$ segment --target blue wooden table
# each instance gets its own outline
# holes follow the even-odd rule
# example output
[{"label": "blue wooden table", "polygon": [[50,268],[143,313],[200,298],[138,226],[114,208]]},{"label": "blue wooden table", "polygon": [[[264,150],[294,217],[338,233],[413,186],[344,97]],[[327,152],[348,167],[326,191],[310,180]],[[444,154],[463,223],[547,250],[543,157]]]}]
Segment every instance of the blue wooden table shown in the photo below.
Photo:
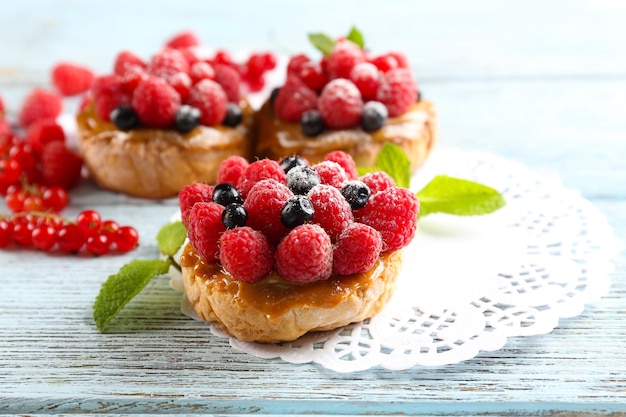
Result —
[{"label": "blue wooden table", "polygon": [[[276,360],[259,359],[233,350],[225,339],[216,338],[179,313],[179,297],[163,279],[154,281],[125,311],[113,334],[100,335],[91,320],[91,306],[103,280],[132,258],[153,258],[156,253],[154,235],[176,209],[172,202],[147,202],[105,192],[88,183],[73,191],[69,217],[86,207],[96,208],[104,216],[138,228],[142,245],[130,255],[100,258],[48,256],[26,251],[0,251],[0,414],[143,413],[279,414],[561,415],[626,413],[626,259],[617,257],[609,295],[587,307],[582,315],[563,321],[548,335],[509,339],[504,348],[456,365],[393,372],[380,368],[342,375],[311,364],[295,365]],[[441,145],[491,151],[550,174],[558,174],[566,187],[577,189],[605,213],[620,239],[626,240],[626,6],[619,1],[529,1],[512,3],[490,0],[433,2],[423,1],[364,2],[360,1],[259,2],[143,1],[126,2],[30,1],[4,0],[0,11],[0,92],[8,108],[16,110],[27,91],[36,86],[49,84],[49,68],[60,59],[88,64],[98,72],[108,72],[117,51],[127,48],[148,57],[172,34],[183,29],[194,29],[207,45],[235,50],[273,50],[279,53],[312,52],[305,35],[316,30],[338,35],[357,24],[373,51],[402,50],[409,56],[424,95],[436,102],[440,113]]]}]

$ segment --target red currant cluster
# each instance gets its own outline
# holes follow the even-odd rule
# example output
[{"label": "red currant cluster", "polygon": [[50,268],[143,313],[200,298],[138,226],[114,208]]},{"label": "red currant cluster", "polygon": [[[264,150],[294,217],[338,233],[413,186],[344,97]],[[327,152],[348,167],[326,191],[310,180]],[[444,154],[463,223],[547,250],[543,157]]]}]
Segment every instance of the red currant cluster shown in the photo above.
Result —
[{"label": "red currant cluster", "polygon": [[114,249],[123,253],[133,250],[137,246],[139,238],[137,231],[131,226],[121,226],[113,220],[102,221],[101,217],[95,210],[85,210],[80,213],[73,222],[57,215],[38,212],[18,213],[0,218],[0,247],[6,247],[13,243],[26,247],[35,248],[48,252],[57,250],[63,253],[78,253],[83,250],[90,254],[98,256],[107,254]]},{"label": "red currant cluster", "polygon": [[8,208],[14,213],[25,212],[38,212],[49,211],[57,213],[63,210],[69,204],[69,195],[66,189],[59,186],[49,186],[33,184],[31,185],[11,185],[8,189],[6,195],[5,202]]}]

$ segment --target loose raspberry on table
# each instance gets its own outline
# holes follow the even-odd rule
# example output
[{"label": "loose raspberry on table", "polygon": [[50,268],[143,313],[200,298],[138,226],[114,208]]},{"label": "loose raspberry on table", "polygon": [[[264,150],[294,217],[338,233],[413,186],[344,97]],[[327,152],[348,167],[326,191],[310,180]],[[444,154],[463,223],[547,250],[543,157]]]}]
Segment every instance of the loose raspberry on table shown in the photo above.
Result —
[{"label": "loose raspberry on table", "polygon": [[226,94],[222,88],[217,82],[208,79],[204,79],[192,87],[187,100],[187,104],[199,109],[201,113],[201,124],[208,126],[215,126],[221,123],[226,114],[228,100]]},{"label": "loose raspberry on table", "polygon": [[239,179],[249,166],[249,162],[243,157],[236,155],[230,156],[220,163],[217,176],[217,183],[228,183],[235,186],[238,184]]},{"label": "loose raspberry on table", "polygon": [[383,241],[383,252],[392,252],[400,249],[408,245],[414,236],[417,225],[417,217],[419,213],[419,203],[416,196],[408,189],[395,187],[391,187],[372,196],[367,204],[361,209],[354,211],[355,221],[369,225],[381,233]]},{"label": "loose raspberry on table", "polygon": [[34,122],[41,119],[57,118],[61,113],[63,108],[63,104],[61,96],[55,93],[40,88],[36,88],[26,97],[19,114],[19,121],[21,126],[27,127]]},{"label": "loose raspberry on table", "polygon": [[363,105],[361,94],[356,86],[350,81],[346,79],[335,79],[327,84],[321,92],[318,102],[318,107],[325,125],[331,129],[344,129],[354,127],[359,124]]},{"label": "loose raspberry on table", "polygon": [[337,188],[327,185],[320,185],[315,187],[308,193],[308,197],[314,209],[314,214],[311,222],[320,225],[327,233],[333,242],[341,232],[350,224],[354,221],[354,217],[351,207]]},{"label": "loose raspberry on table", "polygon": [[59,92],[64,96],[71,96],[83,93],[89,90],[91,86],[95,76],[92,70],[84,66],[68,62],[60,62],[53,67],[52,72],[52,82]]},{"label": "loose raspberry on table", "polygon": [[66,189],[70,189],[77,185],[81,177],[81,171],[83,162],[80,156],[76,154],[68,148],[63,141],[54,141],[46,144],[43,148],[41,156],[41,168],[44,184],[51,186],[60,186]]},{"label": "loose raspberry on table", "polygon": [[215,80],[223,89],[229,102],[239,103],[241,83],[241,76],[237,70],[227,65],[220,64],[218,65],[214,65],[213,69],[215,74]]},{"label": "loose raspberry on table", "polygon": [[347,40],[337,42],[330,55],[328,58],[327,69],[331,79],[340,78],[349,78],[351,70],[358,64],[365,61],[365,55],[363,51],[359,46],[352,42]]},{"label": "loose raspberry on table", "polygon": [[274,249],[263,233],[246,226],[234,228],[223,233],[220,240],[220,262],[225,269],[235,278],[245,282],[254,282],[260,280],[273,269],[274,263]]},{"label": "loose raspberry on table", "polygon": [[369,187],[371,196],[379,192],[391,187],[395,187],[395,182],[393,178],[383,171],[376,171],[365,174],[360,180]]},{"label": "loose raspberry on table", "polygon": [[30,125],[27,129],[25,136],[27,141],[35,152],[41,153],[45,145],[51,142],[58,141],[65,142],[65,134],[63,128],[58,124],[57,124],[55,119],[40,119]]},{"label": "loose raspberry on table", "polygon": [[410,70],[403,68],[395,68],[384,74],[382,81],[376,95],[376,100],[382,102],[387,108],[389,113],[389,117],[396,117],[406,113],[411,106],[415,101],[417,96],[417,85]]},{"label": "loose raspberry on table", "polygon": [[199,202],[193,205],[189,213],[187,233],[190,242],[196,252],[209,261],[219,260],[219,240],[222,234],[226,229],[222,222],[222,214],[224,207],[218,204],[211,202]]},{"label": "loose raspberry on table", "polygon": [[179,95],[174,88],[169,85],[165,80],[156,77],[152,77],[140,83],[136,89],[133,96],[132,105],[142,123],[149,126],[166,128],[173,125],[176,113],[181,104],[181,100]]},{"label": "loose raspberry on table", "polygon": [[286,279],[293,282],[304,283],[328,279],[332,273],[333,255],[332,244],[330,238],[323,228],[315,224],[304,224],[293,229],[279,244],[276,251],[276,268],[278,273]]},{"label": "loose raspberry on table", "polygon": [[273,179],[267,179],[258,182],[251,189],[244,202],[244,207],[248,214],[247,225],[256,230],[263,232],[272,244],[277,244],[290,230],[281,223],[281,212],[286,202],[293,194],[284,184]]},{"label": "loose raspberry on table", "polygon": [[192,206],[199,202],[212,202],[213,198],[214,186],[202,183],[194,183],[184,187],[179,193],[178,197],[181,213],[181,219],[184,226],[188,228],[189,220],[189,216]]},{"label": "loose raspberry on table", "polygon": [[286,184],[286,174],[277,161],[266,159],[262,159],[253,162],[250,164],[240,177],[236,186],[243,197],[246,198],[254,185],[258,182],[265,179],[273,179],[283,184]]},{"label": "loose raspberry on table", "polygon": [[303,113],[309,110],[316,109],[318,100],[317,94],[303,83],[299,78],[294,77],[290,77],[280,89],[274,102],[274,109],[278,118],[285,121],[295,123],[301,121]]},{"label": "loose raspberry on table", "polygon": [[338,163],[344,170],[348,177],[348,179],[353,180],[359,177],[358,173],[356,169],[356,165],[351,155],[345,152],[337,150],[338,151],[333,151],[325,155],[324,160],[327,161],[332,161]]},{"label": "loose raspberry on table", "polygon": [[171,48],[165,48],[155,54],[150,61],[147,67],[147,71],[149,74],[157,77],[166,78],[179,72],[189,73],[189,65],[184,55],[179,50]]},{"label": "loose raspberry on table", "polygon": [[383,244],[381,234],[372,227],[364,224],[355,222],[349,225],[337,238],[333,252],[333,273],[341,275],[347,275],[365,272],[374,266],[380,254]]},{"label": "loose raspberry on table", "polygon": [[198,36],[192,31],[188,30],[179,33],[175,35],[167,41],[165,46],[169,48],[179,49],[188,47],[199,46],[201,42]]},{"label": "loose raspberry on table", "polygon": [[145,70],[148,67],[144,60],[131,51],[124,50],[118,53],[114,63],[114,74],[121,76],[125,75],[128,70],[132,67],[138,67]]},{"label": "loose raspberry on table", "polygon": [[311,166],[318,173],[320,180],[321,184],[329,185],[334,187],[340,189],[347,180],[348,182],[348,177],[345,171],[342,166],[335,162],[331,161],[323,161]]},{"label": "loose raspberry on table", "polygon": [[371,63],[365,62],[356,65],[350,72],[349,78],[359,90],[364,101],[367,101],[375,99],[377,91],[380,85],[381,79],[381,75],[377,67]]}]

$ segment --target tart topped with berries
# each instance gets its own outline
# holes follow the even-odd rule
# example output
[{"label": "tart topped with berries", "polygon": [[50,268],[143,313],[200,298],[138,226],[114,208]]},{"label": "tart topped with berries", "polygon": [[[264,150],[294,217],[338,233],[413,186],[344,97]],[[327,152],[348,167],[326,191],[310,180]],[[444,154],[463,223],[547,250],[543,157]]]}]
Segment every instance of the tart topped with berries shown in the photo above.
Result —
[{"label": "tart topped with berries", "polygon": [[413,170],[420,166],[429,154],[437,139],[436,113],[432,103],[422,98],[406,57],[397,51],[374,56],[363,48],[362,35],[353,29],[349,36],[335,41],[322,34],[310,35],[311,39],[325,55],[317,62],[302,54],[293,56],[288,63],[285,85],[276,89],[269,100],[263,105],[256,117],[258,134],[256,149],[256,154],[275,159],[279,159],[292,154],[302,155],[313,163],[322,160],[326,153],[337,150],[351,154],[358,166],[373,166],[380,151],[386,143],[393,143],[401,147],[408,156]]},{"label": "tart topped with berries", "polygon": [[242,340],[269,343],[294,340],[310,331],[329,330],[371,317],[379,312],[393,293],[401,262],[401,249],[411,241],[416,231],[419,203],[413,192],[396,186],[393,179],[383,172],[371,172],[359,178],[353,158],[344,152],[336,151],[326,155],[321,162],[310,164],[300,156],[290,156],[279,161],[264,159],[249,163],[238,157],[227,158],[219,167],[217,186],[198,183],[187,186],[179,193],[181,215],[189,240],[180,259],[186,294],[192,306],[202,319],[214,323],[230,334]]}]

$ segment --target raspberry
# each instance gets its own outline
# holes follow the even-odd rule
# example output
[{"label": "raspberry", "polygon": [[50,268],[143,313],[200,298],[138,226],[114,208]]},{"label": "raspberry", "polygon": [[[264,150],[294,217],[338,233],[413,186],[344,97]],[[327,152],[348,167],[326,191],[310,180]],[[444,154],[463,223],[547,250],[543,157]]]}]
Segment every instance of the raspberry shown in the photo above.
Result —
[{"label": "raspberry", "polygon": [[83,93],[89,90],[94,79],[94,74],[92,70],[86,67],[72,63],[66,62],[60,62],[52,68],[52,82],[59,92],[64,96],[71,96]]},{"label": "raspberry", "polygon": [[258,182],[250,191],[244,202],[244,207],[248,213],[248,218],[247,225],[265,234],[271,243],[276,244],[288,233],[289,229],[283,225],[280,218],[282,209],[285,203],[293,194],[284,184],[272,179],[267,179]]},{"label": "raspberry", "polygon": [[120,51],[115,59],[114,68],[114,73],[120,76],[124,75],[129,68],[135,66],[145,69],[147,65],[142,59],[132,52],[128,51]]},{"label": "raspberry", "polygon": [[327,233],[333,241],[334,241],[341,232],[354,220],[352,210],[350,206],[338,189],[328,185],[320,185],[313,188],[308,194],[309,199],[313,206],[315,212],[313,216],[312,223],[319,224]]},{"label": "raspberry", "polygon": [[396,117],[405,113],[415,101],[417,96],[417,85],[410,71],[404,68],[397,68],[391,70],[384,74],[383,79],[376,95],[376,99],[386,105],[389,113],[389,117]]},{"label": "raspberry", "polygon": [[383,252],[392,252],[400,249],[408,245],[415,233],[417,225],[417,216],[419,213],[419,203],[416,196],[408,189],[392,187],[371,196],[367,204],[361,209],[354,211],[355,221],[369,225],[381,233],[383,241]]},{"label": "raspberry", "polygon": [[110,115],[113,110],[123,104],[129,104],[132,100],[131,96],[123,90],[122,85],[121,78],[115,75],[106,75],[95,78],[91,91],[94,98],[94,102],[96,114],[103,120],[110,121]]},{"label": "raspberry", "polygon": [[232,102],[239,103],[240,93],[241,75],[233,68],[223,64],[221,65],[216,65],[213,67],[215,74],[215,79],[219,85],[221,85],[229,101]]},{"label": "raspberry", "polygon": [[228,183],[236,186],[240,178],[243,173],[247,169],[249,165],[248,161],[244,158],[238,155],[230,156],[220,163],[218,170],[217,179],[217,183]]},{"label": "raspberry", "polygon": [[375,99],[378,88],[379,88],[381,76],[378,69],[371,63],[363,62],[355,66],[350,73],[349,78],[359,90],[362,96],[364,101],[367,101]]},{"label": "raspberry", "polygon": [[68,189],[73,188],[79,181],[81,176],[82,160],[79,156],[67,148],[63,141],[53,141],[44,146],[41,156],[41,167],[44,184],[51,186],[59,186]]},{"label": "raspberry", "polygon": [[293,229],[278,245],[276,253],[276,268],[278,273],[287,280],[300,283],[307,283],[315,281],[328,279],[332,272],[332,244],[329,236],[319,225],[311,224],[304,224]]},{"label": "raspberry", "polygon": [[187,100],[193,83],[191,78],[188,74],[183,72],[179,72],[167,78],[168,84],[174,88],[181,98],[182,102],[183,101]]},{"label": "raspberry", "polygon": [[274,103],[274,109],[278,118],[288,122],[300,122],[304,112],[317,108],[317,94],[309,88],[299,79],[295,77],[290,77],[279,91]]},{"label": "raspberry", "polygon": [[198,254],[204,257],[206,260],[211,261],[219,259],[219,240],[221,235],[226,229],[222,222],[222,214],[224,207],[218,204],[211,202],[199,202],[193,205],[189,213],[188,224],[188,236],[191,244]]},{"label": "raspberry", "polygon": [[189,70],[189,65],[183,53],[176,49],[170,48],[165,48],[155,54],[150,61],[147,68],[148,73],[156,77],[166,78],[179,72],[183,72],[187,73]]},{"label": "raspberry", "polygon": [[312,166],[313,169],[318,173],[321,183],[332,186],[336,188],[340,189],[343,185],[348,179],[346,172],[344,170],[338,163],[330,161],[324,161],[319,163]]},{"label": "raspberry", "polygon": [[191,31],[184,31],[177,34],[166,42],[166,47],[170,48],[179,49],[195,46],[200,46],[201,42],[197,35]]},{"label": "raspberry", "polygon": [[370,226],[360,223],[352,223],[338,236],[333,252],[333,273],[341,275],[347,275],[365,272],[374,266],[379,256],[382,249],[382,238],[380,233]]},{"label": "raspberry", "polygon": [[386,173],[382,171],[376,171],[368,173],[361,178],[361,181],[365,183],[369,187],[371,196],[386,189],[391,187],[395,187],[395,182],[393,178]]},{"label": "raspberry", "polygon": [[26,132],[26,139],[34,151],[41,153],[46,144],[55,141],[65,142],[65,135],[62,127],[56,123],[55,119],[40,119],[29,126]]},{"label": "raspberry", "polygon": [[325,125],[332,129],[343,129],[353,127],[359,125],[363,104],[362,97],[357,87],[350,81],[346,79],[335,79],[327,84],[321,92],[318,102],[318,106]]},{"label": "raspberry", "polygon": [[151,77],[145,72],[144,68],[137,66],[131,66],[126,69],[124,74],[119,77],[120,86],[122,90],[127,94],[132,95],[137,86],[143,81]]},{"label": "raspberry", "polygon": [[251,163],[239,179],[236,186],[243,197],[246,198],[253,186],[258,182],[265,179],[273,179],[283,184],[286,184],[286,174],[280,166],[278,162],[268,159],[261,159]]},{"label": "raspberry", "polygon": [[303,63],[298,74],[300,78],[306,86],[315,91],[320,91],[328,81],[328,77],[326,73],[322,70],[321,65],[310,61]]},{"label": "raspberry", "polygon": [[62,97],[57,94],[40,88],[35,88],[26,98],[19,114],[19,121],[21,126],[27,127],[37,120],[44,119],[55,118],[60,115],[63,107]]},{"label": "raspberry", "polygon": [[4,116],[5,108],[4,103],[1,97],[0,98],[0,118],[1,120]]},{"label": "raspberry", "polygon": [[334,151],[327,154],[324,158],[325,161],[332,161],[338,163],[344,170],[349,180],[353,180],[359,177],[358,173],[356,169],[356,165],[351,155],[342,151]]},{"label": "raspberry", "polygon": [[298,54],[291,57],[288,63],[287,68],[287,74],[288,78],[294,75],[299,76],[301,70],[303,65],[311,60],[305,55],[303,54]]},{"label": "raspberry", "polygon": [[181,104],[181,100],[179,95],[174,88],[169,85],[165,80],[156,77],[152,77],[140,83],[137,87],[133,95],[132,106],[136,112],[141,122],[149,126],[166,128],[173,125],[176,113]]},{"label": "raspberry", "polygon": [[349,78],[351,70],[358,64],[365,61],[365,56],[362,49],[352,42],[345,40],[336,43],[328,59],[327,68],[331,79],[342,78]]},{"label": "raspberry", "polygon": [[394,56],[388,55],[382,55],[378,56],[371,60],[371,63],[379,70],[383,73],[385,73],[391,70],[399,67],[398,62]]},{"label": "raspberry", "polygon": [[189,222],[189,213],[194,205],[199,202],[213,202],[213,196],[214,186],[209,185],[202,183],[195,183],[186,186],[180,191],[178,197],[180,206],[182,223],[187,227]]},{"label": "raspberry", "polygon": [[190,92],[186,103],[199,109],[201,113],[201,123],[206,126],[215,126],[221,123],[226,114],[228,98],[226,94],[220,85],[216,82],[211,80],[205,79],[194,85]]},{"label": "raspberry", "polygon": [[249,282],[254,282],[260,280],[273,269],[274,261],[274,250],[264,234],[249,227],[237,227],[222,234],[220,242],[220,261],[223,267],[234,277],[242,281]]},{"label": "raspberry", "polygon": [[399,69],[400,68],[410,68],[409,62],[407,58],[404,54],[400,52],[396,52],[392,51],[387,53],[388,56],[393,57],[396,61]]},{"label": "raspberry", "polygon": [[214,69],[209,63],[205,62],[197,62],[190,66],[189,76],[191,77],[192,85],[204,79],[208,79],[215,80],[216,75]]}]

